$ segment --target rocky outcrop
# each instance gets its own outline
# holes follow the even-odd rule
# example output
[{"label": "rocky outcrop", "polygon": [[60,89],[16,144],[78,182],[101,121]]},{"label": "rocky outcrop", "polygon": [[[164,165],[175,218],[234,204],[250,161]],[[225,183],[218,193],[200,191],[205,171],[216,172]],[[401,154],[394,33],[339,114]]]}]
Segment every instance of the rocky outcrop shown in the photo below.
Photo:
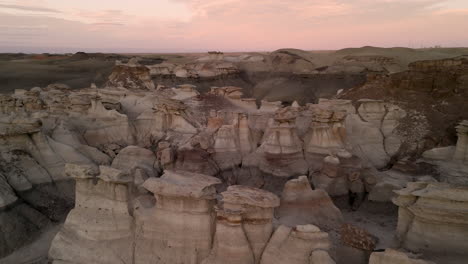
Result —
[{"label": "rocky outcrop", "polygon": [[187,172],[166,170],[161,178],[148,178],[142,186],[155,196],[135,193],[132,176],[128,172],[101,165],[98,170],[86,165],[67,164],[65,169],[67,175],[76,179],[76,207],[70,212],[64,225],[54,239],[49,254],[54,263],[68,263],[72,264],[91,263],[174,263],[214,264],[226,262],[231,263],[281,263],[287,260],[291,263],[335,263],[328,253],[331,243],[327,234],[314,225],[298,225],[293,228],[282,226],[274,230],[274,209],[280,205],[279,197],[269,192],[245,186],[230,186],[222,195],[216,206],[216,185],[220,183],[219,179],[210,176]]},{"label": "rocky outcrop", "polygon": [[466,56],[461,56],[442,60],[427,60],[410,63],[407,70],[388,75],[368,76],[368,80],[365,85],[346,91],[338,96],[343,99],[351,99],[356,102],[363,98],[392,101],[405,108],[406,114],[401,126],[397,129],[402,136],[404,147],[399,155],[417,158],[425,151],[433,148],[454,145],[456,140],[456,132],[452,129],[462,120],[468,119],[467,110],[467,105],[463,103],[468,95],[466,77],[468,73],[468,60]]},{"label": "rocky outcrop", "polygon": [[54,239],[49,252],[49,256],[56,263],[131,263],[133,256],[131,244],[133,237],[133,223],[128,204],[130,198],[132,180],[127,173],[105,166],[100,166],[99,171],[95,171],[92,167],[67,164],[65,170],[68,176],[75,178],[76,182],[76,194],[75,207],[69,214],[62,228]]},{"label": "rocky outcrop", "polygon": [[305,160],[302,148],[303,142],[298,136],[296,126],[294,125],[295,117],[293,113],[286,114],[280,111],[270,122],[271,122],[266,129],[263,138],[263,143],[258,147],[256,151],[247,156],[243,160],[242,167],[243,171],[238,183],[248,185],[253,183],[255,187],[261,187],[276,193],[280,193],[284,185],[289,178],[306,174],[308,170],[308,166]]},{"label": "rocky outcrop", "polygon": [[[389,163],[391,158],[397,154],[402,143],[402,137],[398,135],[397,128],[399,124],[399,120],[403,119],[406,115],[405,111],[397,106],[376,100],[363,100],[357,101],[360,105],[356,114],[348,115],[346,121],[346,128],[349,136],[348,139],[354,153],[377,168],[383,168]],[[366,134],[366,138],[361,136]]]},{"label": "rocky outcrop", "polygon": [[465,187],[455,186],[443,183],[428,183],[418,182],[416,183],[409,183],[406,188],[395,192],[399,195],[392,200],[399,207],[397,235],[403,247],[413,251],[425,251],[442,253],[447,254],[457,254],[466,255],[468,242],[467,225],[467,197],[468,189]]},{"label": "rocky outcrop", "polygon": [[259,263],[263,252],[270,238],[273,231],[273,209],[279,205],[279,199],[274,194],[261,190],[249,187],[235,185],[237,186],[230,186],[222,195],[221,205],[217,209],[216,229],[213,247],[209,257],[202,262],[203,264],[220,263],[227,261],[230,263]]},{"label": "rocky outcrop", "polygon": [[395,168],[384,172],[379,172],[375,171],[372,173],[376,175],[376,184],[372,188],[369,193],[368,199],[372,201],[383,202],[391,202],[396,195],[395,191],[403,189],[411,182],[438,182],[435,178],[429,175],[412,175],[401,171]]},{"label": "rocky outcrop", "polygon": [[216,185],[220,183],[218,179],[209,176],[187,172],[175,171],[165,171],[164,175],[159,178],[150,178],[142,186],[153,193],[156,199],[156,206],[146,209],[141,207],[135,211],[136,223],[134,263],[199,263],[209,255],[212,244],[212,238],[215,216],[213,208],[215,203]]},{"label": "rocky outcrop", "polygon": [[[334,263],[334,261],[329,257],[327,252],[331,245],[328,234],[320,231],[318,227],[311,225],[301,225],[293,228],[282,226],[278,227],[269,242],[262,256],[261,264],[289,263],[293,264],[326,263]],[[321,262],[324,258],[327,262]]]},{"label": "rocky outcrop", "polygon": [[468,185],[468,121],[464,120],[456,127],[458,139],[456,146],[452,146],[432,149],[427,151],[422,154],[424,161],[436,165],[441,175],[441,180],[448,183],[464,185]]},{"label": "rocky outcrop", "polygon": [[112,72],[106,85],[108,87],[121,87],[132,90],[154,90],[155,86],[151,78],[150,69],[136,62],[136,63],[121,64],[114,67]]},{"label": "rocky outcrop", "polygon": [[[229,261],[236,263],[259,263],[263,261],[332,262],[327,248],[314,247],[308,242],[318,230],[298,225],[314,224],[334,236],[343,218],[331,201],[332,196],[341,205],[340,196],[348,195],[352,210],[357,210],[366,197],[375,201],[388,201],[410,182],[420,181],[435,182],[430,169],[425,173],[408,175],[408,171],[399,170],[399,162],[413,163],[418,156],[404,156],[430,148],[454,143],[450,137],[441,141],[439,136],[432,137],[434,122],[425,113],[402,103],[401,94],[414,99],[423,98],[428,105],[443,113],[451,105],[437,101],[427,101],[424,95],[439,96],[459,106],[458,112],[463,113],[463,104],[457,101],[465,95],[466,58],[410,64],[408,72],[368,78],[384,85],[377,91],[394,93],[391,100],[375,96],[352,98],[346,84],[338,96],[351,99],[319,99],[317,95],[330,96],[336,94],[335,83],[324,89],[309,83],[326,83],[346,71],[349,83],[369,69],[383,73],[396,72],[398,61],[383,55],[346,56],[347,51],[336,52],[341,59],[326,66],[310,53],[297,50],[281,50],[268,54],[254,53],[237,56],[214,53],[205,58],[192,57],[177,63],[168,62],[146,66],[134,59],[125,64],[118,63],[106,86],[99,88],[95,85],[77,91],[59,83],[29,90],[18,89],[12,94],[0,98],[0,215],[15,225],[2,226],[2,255],[29,241],[24,234],[34,238],[50,220],[60,221],[74,201],[71,176],[76,178],[76,205],[56,239],[51,254],[57,263],[67,262],[108,263],[114,262],[135,263],[157,262],[214,263]],[[414,204],[401,206],[402,226],[407,226],[403,241],[409,245],[426,244],[422,230],[437,229],[442,221],[447,234],[458,233],[456,226],[464,225],[453,219],[451,212],[462,216],[463,198],[451,197],[457,190],[441,198],[423,188],[410,193]],[[435,149],[425,153],[420,167],[436,164],[444,182],[466,184],[466,121],[457,126],[459,140],[457,146]],[[348,246],[367,253],[374,248],[371,235],[358,228],[347,228],[342,240]],[[359,212],[343,211],[346,218],[365,222],[373,219],[355,218]],[[449,241],[448,235],[441,235],[429,241],[429,248],[438,246],[438,240]],[[294,94],[303,91],[291,83],[307,86],[307,94],[298,99]],[[240,86],[247,82],[256,89],[243,91]],[[448,242],[441,246],[456,251],[461,249]],[[460,120],[462,114],[456,113],[447,121]],[[365,209],[389,205],[369,203]],[[264,190],[283,195],[278,209],[278,197]],[[368,230],[389,228],[386,223]],[[292,241],[293,248],[277,241]],[[231,78],[240,78],[243,82],[233,83]],[[271,76],[265,83],[263,73]],[[181,84],[194,81],[201,85]],[[207,80],[217,86],[210,89]],[[275,224],[285,225],[275,231]],[[35,217],[38,223],[28,223]],[[278,219],[273,218],[275,208]]]},{"label": "rocky outcrop", "polygon": [[79,124],[85,131],[83,136],[88,145],[95,147],[102,148],[110,144],[115,144],[122,146],[130,145],[133,143],[133,139],[130,125],[127,115],[121,114],[114,110],[108,110],[104,107],[100,98],[96,97],[92,99],[91,109],[90,107],[86,116]]},{"label": "rocky outcrop", "polygon": [[206,59],[200,58],[198,61],[190,63],[172,64],[174,63],[164,63],[153,65],[148,65],[147,67],[150,71],[151,76],[158,78],[165,77],[163,78],[173,77],[187,79],[189,78],[194,79],[206,79],[219,78],[238,74],[239,70],[237,66],[230,62],[224,61],[217,59]]},{"label": "rocky outcrop", "polygon": [[312,189],[306,176],[300,176],[299,178],[288,181],[285,185],[281,198],[281,205],[276,211],[276,215],[282,224],[293,227],[297,225],[312,224],[324,229],[337,229],[341,226],[343,219],[340,211],[333,203],[333,202],[325,191],[321,189],[313,190]]}]

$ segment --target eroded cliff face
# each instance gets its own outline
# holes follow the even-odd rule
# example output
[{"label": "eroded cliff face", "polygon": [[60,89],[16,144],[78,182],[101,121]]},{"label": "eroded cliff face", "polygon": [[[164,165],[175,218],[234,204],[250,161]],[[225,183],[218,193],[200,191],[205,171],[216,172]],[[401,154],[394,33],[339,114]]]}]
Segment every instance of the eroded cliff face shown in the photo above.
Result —
[{"label": "eroded cliff face", "polygon": [[397,191],[398,196],[393,201],[399,208],[399,215],[397,231],[397,235],[404,248],[415,251],[430,251],[443,252],[450,255],[461,255],[466,257],[468,241],[467,240],[467,203],[466,199],[467,187],[456,186],[444,183],[422,183],[409,183],[405,189]]},{"label": "eroded cliff face", "polygon": [[422,152],[435,147],[443,147],[455,144],[457,138],[455,128],[461,120],[468,119],[466,99],[468,95],[468,59],[465,55],[451,59],[419,61],[410,63],[407,70],[387,75],[376,74],[368,75],[368,80],[365,85],[351,89],[339,95],[340,98],[357,101],[365,97],[378,100],[386,100],[391,101],[406,110],[406,115],[403,119],[399,128],[400,133],[405,134],[408,141],[403,142],[403,148],[399,156],[416,158],[420,156]]},{"label": "eroded cliff face", "polygon": [[[123,70],[113,75],[107,86],[72,90],[65,86],[53,85],[42,89],[22,90],[1,97],[0,144],[0,215],[9,223],[22,223],[14,227],[4,226],[0,254],[5,255],[28,241],[51,221],[60,221],[76,202],[50,249],[50,258],[57,263],[197,263],[214,264],[230,259],[235,263],[332,263],[337,258],[334,249],[340,240],[330,236],[342,229],[342,241],[367,256],[377,244],[366,231],[345,225],[343,216],[330,198],[348,196],[353,210],[357,210],[369,192],[371,200],[388,201],[393,197],[393,190],[400,190],[395,201],[400,207],[399,233],[409,248],[422,249],[417,240],[424,217],[440,207],[411,209],[425,196],[411,192],[411,205],[399,202],[408,182],[418,181],[413,186],[431,186],[432,178],[421,184],[422,177],[407,177],[396,172],[398,165],[414,135],[408,134],[407,119],[414,112],[403,105],[375,99],[346,100],[342,99],[320,99],[317,104],[307,104],[260,101],[244,97],[242,87],[212,87],[208,93],[201,93],[192,85],[148,87],[148,72],[135,63],[117,66]],[[456,147],[428,152],[423,156],[434,161],[441,171],[448,171],[446,179],[449,183],[466,184],[466,123],[459,124],[459,142]],[[446,212],[446,217],[436,220],[456,232],[452,212]],[[459,188],[460,196],[446,199],[457,201],[462,210],[466,190]],[[430,252],[449,237],[442,235],[428,245]],[[464,249],[448,243],[447,248],[459,252]],[[383,173],[377,170],[394,166],[393,170]],[[419,130],[421,139],[429,130]],[[460,67],[463,63],[449,66]]]},{"label": "eroded cliff face", "polygon": [[281,226],[275,230],[273,223],[273,209],[279,206],[279,198],[270,192],[245,186],[231,186],[221,194],[222,198],[217,201],[215,185],[220,184],[220,180],[215,177],[183,171],[167,171],[159,178],[148,178],[142,186],[153,194],[136,194],[132,177],[125,172],[105,166],[100,166],[98,172],[89,166],[84,165],[66,164],[66,174],[76,179],[76,204],[59,232],[53,241],[49,254],[54,263],[82,264],[87,263],[194,263],[282,263],[286,261],[299,264],[320,263],[325,259],[329,263],[335,263],[328,253],[331,243],[327,234],[314,225],[300,225],[293,227]]}]

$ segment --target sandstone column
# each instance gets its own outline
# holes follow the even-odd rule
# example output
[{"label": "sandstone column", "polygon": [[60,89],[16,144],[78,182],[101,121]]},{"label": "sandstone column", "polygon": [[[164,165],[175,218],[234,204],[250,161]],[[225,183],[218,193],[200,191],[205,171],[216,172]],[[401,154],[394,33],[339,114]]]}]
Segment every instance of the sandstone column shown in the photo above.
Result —
[{"label": "sandstone column", "polygon": [[456,127],[457,131],[458,137],[456,148],[454,156],[454,160],[462,161],[463,162],[467,163],[468,161],[468,120],[464,120]]},{"label": "sandstone column", "polygon": [[207,257],[211,249],[215,218],[214,210],[216,190],[215,185],[221,183],[219,179],[205,175],[183,171],[172,171],[166,170],[162,178],[149,178],[142,186],[153,193],[156,199],[156,207],[147,209],[140,208],[135,211],[136,223],[136,231],[135,264],[163,263],[168,264],[197,264]]}]

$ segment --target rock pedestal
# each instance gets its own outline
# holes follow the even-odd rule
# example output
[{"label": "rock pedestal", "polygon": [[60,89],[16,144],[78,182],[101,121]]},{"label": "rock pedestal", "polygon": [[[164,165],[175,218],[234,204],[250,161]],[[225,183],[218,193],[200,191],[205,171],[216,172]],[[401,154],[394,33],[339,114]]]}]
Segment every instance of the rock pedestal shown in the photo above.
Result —
[{"label": "rock pedestal", "polygon": [[231,262],[234,263],[259,263],[263,251],[268,242],[273,231],[273,209],[279,205],[279,198],[275,195],[266,191],[249,187],[236,185],[228,187],[227,191],[222,193],[222,204],[223,208],[218,210],[217,224],[214,247],[206,263],[223,263],[225,259],[232,255],[243,252],[244,255],[235,257],[235,259],[242,258],[243,262]]},{"label": "rock pedestal", "polygon": [[132,243],[133,239],[133,219],[128,210],[128,202],[130,198],[130,192],[129,185],[132,181],[128,175],[118,170],[100,165],[100,173],[94,171],[92,167],[67,164],[65,168],[66,174],[76,179],[76,196],[75,207],[69,214],[62,228],[52,242],[48,256],[56,263],[82,264],[87,263],[109,264],[114,263],[131,263],[133,255]]},{"label": "rock pedestal", "polygon": [[341,212],[333,203],[333,202],[325,191],[320,189],[314,190],[311,187],[306,176],[302,176],[297,179],[290,180],[285,185],[281,198],[281,206],[276,210],[276,214],[282,224],[289,226],[293,226],[307,224],[313,224],[320,227],[329,229],[332,228],[338,229],[341,225],[343,218]]},{"label": "rock pedestal", "polygon": [[141,208],[135,212],[136,221],[135,244],[135,264],[160,263],[177,263],[197,264],[207,257],[212,245],[212,239],[215,226],[215,213],[213,209],[215,203],[216,185],[220,183],[218,179],[210,176],[182,171],[166,171],[161,178],[149,178],[142,186],[153,193],[156,199],[156,207],[147,209]]},{"label": "rock pedestal", "polygon": [[403,247],[413,251],[425,251],[449,254],[455,254],[468,255],[468,187],[463,187],[440,183],[428,183],[418,182],[416,183],[408,183],[407,188],[397,191],[398,196],[393,199],[394,203],[399,206],[399,211],[397,231],[397,235]]}]

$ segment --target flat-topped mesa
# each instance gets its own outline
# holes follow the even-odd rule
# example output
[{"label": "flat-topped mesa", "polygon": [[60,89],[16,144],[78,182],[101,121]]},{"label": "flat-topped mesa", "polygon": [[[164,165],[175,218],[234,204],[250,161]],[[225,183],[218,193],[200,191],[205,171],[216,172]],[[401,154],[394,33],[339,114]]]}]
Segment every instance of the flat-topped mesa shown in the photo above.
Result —
[{"label": "flat-topped mesa", "polygon": [[[317,227],[313,225],[300,225],[293,228],[282,225],[275,230],[275,231],[263,253],[260,264],[280,264],[284,263],[293,264],[334,264],[334,262],[327,253],[331,246],[328,234],[322,231]],[[324,259],[328,262],[318,262]]]},{"label": "flat-topped mesa", "polygon": [[414,183],[408,183],[406,188],[396,191],[398,196],[393,199],[393,203],[399,206],[397,231],[397,235],[403,247],[412,251],[420,251],[446,255],[458,255],[467,257],[468,251],[468,187],[464,186],[458,186],[442,183],[429,183],[418,182]]},{"label": "flat-topped mesa", "polygon": [[412,254],[399,251],[392,249],[387,249],[383,252],[376,252],[372,253],[369,260],[369,264],[436,264],[433,262],[424,260],[411,256]]},{"label": "flat-topped mesa", "polygon": [[149,178],[142,186],[153,193],[156,199],[156,206],[148,209],[140,208],[135,210],[136,224],[135,264],[151,263],[156,257],[162,263],[173,264],[182,263],[197,264],[207,257],[211,249],[215,218],[214,210],[216,190],[215,185],[222,183],[219,179],[205,175],[183,171],[174,171],[166,170],[162,178]]},{"label": "flat-topped mesa", "polygon": [[221,200],[222,206],[218,208],[216,226],[215,243],[208,259],[203,264],[214,263],[220,263],[232,256],[236,260],[242,260],[242,262],[228,262],[231,263],[244,263],[249,264],[259,263],[263,251],[273,231],[273,212],[275,207],[279,206],[279,198],[275,195],[269,192],[251,187],[235,185],[228,187],[227,191],[221,193],[222,198]]},{"label": "flat-topped mesa", "polygon": [[281,223],[288,226],[294,226],[304,224],[313,224],[322,228],[329,229],[337,229],[341,226],[343,219],[341,212],[333,203],[326,191],[319,189],[313,191],[306,176],[301,176],[297,179],[292,179],[285,184],[283,192],[281,196],[281,205],[276,210],[276,215]]},{"label": "flat-topped mesa", "polygon": [[[69,214],[63,226],[52,242],[49,252],[49,257],[56,263],[115,263],[120,262],[131,263],[132,257],[133,219],[129,212],[130,184],[133,180],[126,173],[106,166],[100,166],[100,172],[96,172],[89,166],[83,166],[71,164],[66,164],[65,169],[66,174],[76,179],[76,196],[75,207]],[[96,250],[100,253],[95,254]]]}]

